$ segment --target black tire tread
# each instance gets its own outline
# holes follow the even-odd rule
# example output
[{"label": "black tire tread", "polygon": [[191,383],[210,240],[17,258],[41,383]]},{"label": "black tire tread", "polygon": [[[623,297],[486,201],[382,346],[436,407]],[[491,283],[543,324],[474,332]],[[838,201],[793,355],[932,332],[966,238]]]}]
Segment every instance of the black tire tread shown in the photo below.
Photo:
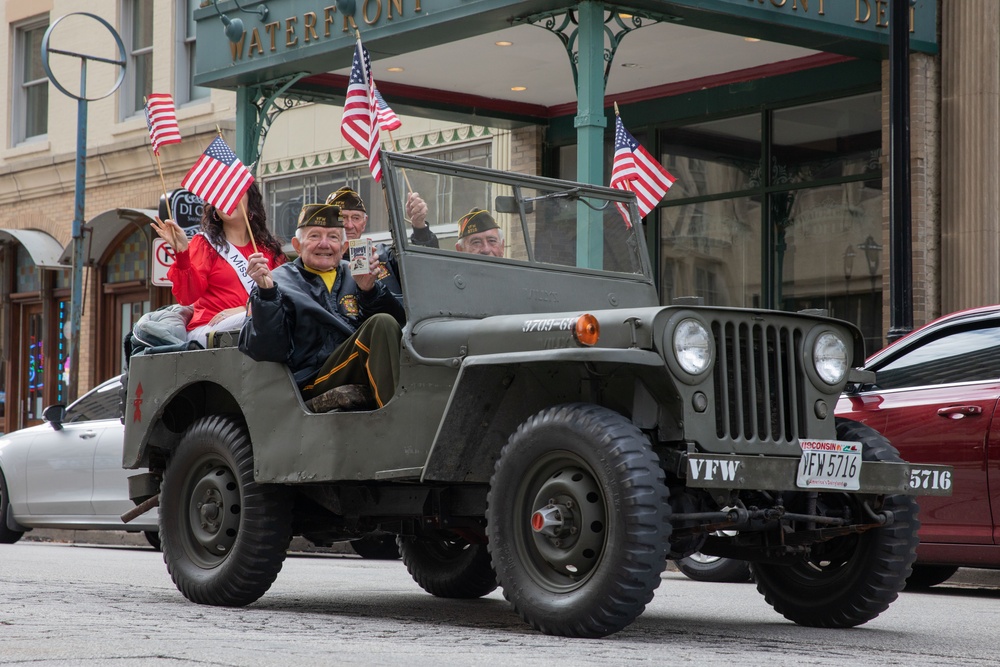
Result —
[{"label": "black tire tread", "polygon": [[745,561],[728,558],[722,558],[710,565],[693,561],[688,557],[675,561],[678,570],[687,577],[695,581],[717,583],[746,583],[752,581],[752,576],[749,563]]},{"label": "black tire tread", "polygon": [[[832,604],[821,606],[813,599],[795,599],[783,586],[785,567],[762,563],[753,566],[757,587],[769,604],[786,618],[800,625],[811,627],[836,628],[854,627],[870,621],[885,611],[903,589],[916,557],[919,524],[917,503],[913,496],[896,495],[885,498],[885,508],[894,512],[894,521],[890,526],[872,530],[860,536],[866,548],[871,550],[870,562],[861,564],[855,580],[839,592]],[[837,440],[863,442],[863,461],[901,461],[898,451],[880,433],[861,423],[837,417]]]},{"label": "black tire tread", "polygon": [[534,628],[546,634],[576,637],[603,637],[618,631],[630,624],[640,615],[652,598],[665,568],[670,531],[668,494],[662,469],[646,437],[634,424],[618,413],[598,405],[574,403],[543,410],[522,423],[504,447],[496,463],[487,499],[488,525],[494,523],[503,509],[499,504],[499,489],[506,485],[505,462],[529,435],[538,429],[561,428],[583,436],[599,432],[603,453],[609,458],[620,479],[629,478],[632,483],[623,485],[620,507],[625,508],[630,539],[621,544],[623,557],[604,594],[582,597],[590,603],[559,607],[559,613],[538,612],[523,596],[525,583],[507,579],[511,576],[497,567],[500,546],[491,540],[489,547],[504,595],[519,615]]},{"label": "black tire tread", "polygon": [[958,566],[936,565],[913,565],[911,575],[907,578],[906,585],[906,590],[920,590],[929,588],[943,583],[952,577],[959,570]]},{"label": "black tire tread", "polygon": [[[192,424],[167,467],[161,490],[161,531],[162,549],[167,569],[179,591],[188,599],[199,604],[233,607],[245,606],[259,599],[271,586],[281,569],[291,538],[292,501],[281,486],[257,484],[254,479],[252,446],[244,426],[233,417],[213,415],[201,419]],[[171,534],[172,523],[164,520],[164,515],[176,511],[186,511],[182,498],[173,497],[178,491],[171,482],[171,476],[180,475],[183,481],[183,471],[174,468],[187,442],[190,448],[212,438],[227,447],[235,464],[233,471],[242,486],[242,517],[236,542],[224,562],[210,572],[201,569],[184,556],[184,550],[178,537]]]},{"label": "black tire tread", "polygon": [[403,562],[414,581],[424,590],[434,596],[449,599],[473,599],[482,597],[494,591],[498,585],[487,548],[482,544],[469,545],[462,552],[456,552],[456,557],[441,559],[436,554],[436,547],[421,539],[399,539],[399,550]]}]

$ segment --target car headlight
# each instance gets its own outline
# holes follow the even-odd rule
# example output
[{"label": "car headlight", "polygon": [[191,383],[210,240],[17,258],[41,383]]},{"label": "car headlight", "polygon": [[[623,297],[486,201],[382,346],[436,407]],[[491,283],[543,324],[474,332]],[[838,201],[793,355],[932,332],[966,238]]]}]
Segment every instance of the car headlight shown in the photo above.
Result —
[{"label": "car headlight", "polygon": [[844,379],[848,371],[848,353],[846,343],[838,336],[831,332],[825,332],[817,337],[813,347],[813,361],[817,375],[825,382],[830,385],[836,385]]},{"label": "car headlight", "polygon": [[708,369],[713,359],[713,350],[709,333],[702,323],[697,320],[689,318],[678,323],[674,330],[673,339],[673,349],[676,360],[683,370],[692,375],[699,375]]}]

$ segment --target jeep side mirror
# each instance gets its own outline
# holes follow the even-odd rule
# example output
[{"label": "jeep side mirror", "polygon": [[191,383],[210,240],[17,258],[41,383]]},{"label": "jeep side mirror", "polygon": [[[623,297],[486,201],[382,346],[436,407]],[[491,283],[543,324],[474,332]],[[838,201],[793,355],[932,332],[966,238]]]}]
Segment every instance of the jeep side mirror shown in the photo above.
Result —
[{"label": "jeep side mirror", "polygon": [[42,414],[42,420],[51,424],[54,430],[60,430],[63,428],[62,423],[65,417],[66,406],[61,404],[54,404],[45,408]]},{"label": "jeep side mirror", "polygon": [[[497,196],[495,199],[495,213],[520,214],[520,209],[518,203],[517,198],[513,196]],[[529,214],[533,212],[533,202],[524,202],[525,213]]]}]

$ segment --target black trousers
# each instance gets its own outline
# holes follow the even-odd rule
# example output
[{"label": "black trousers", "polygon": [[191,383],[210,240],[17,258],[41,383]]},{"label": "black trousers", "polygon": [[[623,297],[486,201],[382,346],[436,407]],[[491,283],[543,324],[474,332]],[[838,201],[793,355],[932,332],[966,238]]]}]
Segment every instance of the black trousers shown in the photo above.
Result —
[{"label": "black trousers", "polygon": [[312,381],[302,388],[302,396],[307,400],[336,386],[348,384],[368,384],[372,390],[379,407],[383,406],[393,396],[398,379],[401,336],[400,326],[392,316],[380,312],[367,319],[352,336],[334,350]]}]

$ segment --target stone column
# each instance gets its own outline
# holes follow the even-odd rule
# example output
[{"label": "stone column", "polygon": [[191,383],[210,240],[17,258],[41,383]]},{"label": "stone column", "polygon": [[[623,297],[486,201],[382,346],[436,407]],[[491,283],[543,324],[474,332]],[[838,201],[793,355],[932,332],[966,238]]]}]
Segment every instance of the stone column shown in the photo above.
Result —
[{"label": "stone column", "polygon": [[941,5],[941,272],[941,311],[945,313],[976,306],[1000,303],[1000,130],[1000,3],[995,0],[945,0]]}]

